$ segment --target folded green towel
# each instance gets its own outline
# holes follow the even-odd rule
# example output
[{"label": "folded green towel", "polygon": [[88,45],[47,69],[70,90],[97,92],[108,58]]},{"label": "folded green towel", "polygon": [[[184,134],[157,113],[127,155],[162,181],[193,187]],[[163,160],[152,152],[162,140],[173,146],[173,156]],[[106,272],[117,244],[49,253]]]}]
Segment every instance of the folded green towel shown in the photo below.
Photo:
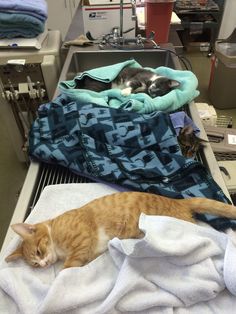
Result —
[{"label": "folded green towel", "polygon": [[191,101],[200,94],[198,90],[197,92],[198,81],[195,75],[190,71],[173,70],[173,69],[166,67],[159,67],[155,69],[152,69],[156,74],[168,77],[168,78],[176,80],[180,82],[180,87],[161,97],[152,98],[148,95],[144,93],[133,94],[126,96],[121,95],[120,89],[110,89],[99,93],[87,90],[80,89],[76,89],[79,80],[83,79],[86,75],[98,80],[105,82],[109,82],[113,80],[125,66],[136,67],[141,67],[141,65],[134,60],[129,60],[124,62],[115,64],[86,71],[69,81],[63,81],[59,83],[60,92],[68,95],[73,100],[79,101],[82,103],[94,103],[115,108],[122,108],[142,113],[150,113],[156,111],[162,111],[169,112],[177,110],[185,104]]},{"label": "folded green towel", "polygon": [[[76,88],[77,84],[78,81],[83,79],[86,76],[88,76],[99,81],[101,81],[107,83],[113,81],[123,68],[127,66],[132,67],[141,67],[141,65],[134,60],[127,60],[127,61],[108,66],[100,67],[86,71],[78,75],[72,80],[60,82],[59,86],[62,90],[65,89],[71,89]],[[78,89],[76,92],[77,93]]]}]

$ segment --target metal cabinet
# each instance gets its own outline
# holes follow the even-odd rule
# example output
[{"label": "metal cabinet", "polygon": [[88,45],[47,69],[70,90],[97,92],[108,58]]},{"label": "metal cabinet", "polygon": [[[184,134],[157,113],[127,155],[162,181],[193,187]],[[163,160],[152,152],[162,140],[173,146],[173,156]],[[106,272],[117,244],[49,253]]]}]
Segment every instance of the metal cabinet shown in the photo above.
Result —
[{"label": "metal cabinet", "polygon": [[72,21],[72,19],[78,7],[80,1],[78,0],[47,0],[48,8],[48,14],[47,27],[52,30],[59,30],[61,34],[62,38],[62,40],[64,40],[70,25]]},{"label": "metal cabinet", "polygon": [[195,1],[183,0],[176,0],[174,11],[181,20],[181,24],[183,27],[184,31],[182,34],[182,40],[185,46],[189,44],[189,42],[202,42],[206,41],[209,42],[209,46],[210,51],[213,50],[214,44],[218,36],[219,31],[224,10],[224,0],[208,0],[205,5],[200,5],[200,1],[196,0]]}]

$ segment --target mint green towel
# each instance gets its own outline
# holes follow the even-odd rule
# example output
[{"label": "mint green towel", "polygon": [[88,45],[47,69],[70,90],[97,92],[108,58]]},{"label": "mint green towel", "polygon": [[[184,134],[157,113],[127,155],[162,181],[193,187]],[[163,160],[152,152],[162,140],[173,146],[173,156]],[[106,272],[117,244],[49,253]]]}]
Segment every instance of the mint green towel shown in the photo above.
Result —
[{"label": "mint green towel", "polygon": [[124,62],[115,64],[86,71],[69,81],[63,81],[59,83],[59,88],[61,92],[69,96],[70,99],[78,101],[82,103],[95,103],[103,106],[107,106],[115,108],[122,108],[142,113],[150,113],[156,111],[162,111],[169,112],[177,110],[185,104],[191,101],[200,94],[197,89],[198,81],[195,75],[190,71],[174,70],[167,67],[159,67],[155,69],[151,69],[157,74],[176,80],[180,82],[180,87],[171,91],[167,95],[160,97],[152,98],[148,95],[144,93],[132,94],[128,96],[122,96],[120,89],[110,89],[99,93],[88,90],[80,89],[76,89],[77,81],[82,79],[86,75],[98,80],[105,82],[109,82],[113,80],[125,66],[136,67],[141,67],[141,65],[134,60],[129,60]]}]

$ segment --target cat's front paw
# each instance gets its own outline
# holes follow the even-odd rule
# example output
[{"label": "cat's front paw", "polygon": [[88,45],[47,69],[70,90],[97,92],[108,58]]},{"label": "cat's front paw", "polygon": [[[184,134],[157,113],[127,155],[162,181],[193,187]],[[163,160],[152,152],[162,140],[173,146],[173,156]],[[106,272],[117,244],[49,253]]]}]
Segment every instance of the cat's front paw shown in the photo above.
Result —
[{"label": "cat's front paw", "polygon": [[129,96],[131,94],[132,90],[132,88],[131,87],[127,87],[127,88],[121,90],[121,95],[124,96]]}]

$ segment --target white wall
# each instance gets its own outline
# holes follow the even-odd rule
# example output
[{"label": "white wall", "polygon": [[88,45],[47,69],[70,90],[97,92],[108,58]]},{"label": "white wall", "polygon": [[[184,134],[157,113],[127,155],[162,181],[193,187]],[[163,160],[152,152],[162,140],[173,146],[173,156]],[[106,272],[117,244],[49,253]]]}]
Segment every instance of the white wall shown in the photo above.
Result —
[{"label": "white wall", "polygon": [[236,26],[236,0],[225,0],[225,7],[220,29],[218,37],[220,39],[224,39],[230,36]]}]

